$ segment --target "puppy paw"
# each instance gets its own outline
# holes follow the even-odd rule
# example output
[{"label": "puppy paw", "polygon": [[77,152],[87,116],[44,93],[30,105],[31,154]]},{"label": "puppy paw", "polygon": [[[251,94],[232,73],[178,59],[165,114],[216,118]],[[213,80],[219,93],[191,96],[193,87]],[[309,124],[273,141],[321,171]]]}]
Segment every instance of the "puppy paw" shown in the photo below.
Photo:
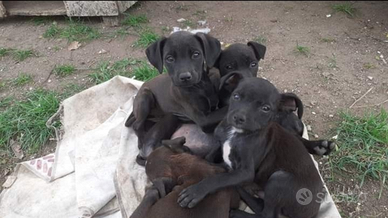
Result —
[{"label": "puppy paw", "polygon": [[230,210],[230,212],[229,217],[232,218],[242,218],[247,217],[247,213],[243,211],[239,210]]},{"label": "puppy paw", "polygon": [[314,150],[316,154],[321,156],[324,155],[328,155],[334,150],[336,146],[335,142],[326,140],[322,140],[321,142],[320,140],[318,144],[315,148],[314,146]]},{"label": "puppy paw", "polygon": [[179,194],[178,203],[181,207],[185,207],[192,208],[198,204],[207,194],[207,193],[199,184],[195,184],[185,189]]}]

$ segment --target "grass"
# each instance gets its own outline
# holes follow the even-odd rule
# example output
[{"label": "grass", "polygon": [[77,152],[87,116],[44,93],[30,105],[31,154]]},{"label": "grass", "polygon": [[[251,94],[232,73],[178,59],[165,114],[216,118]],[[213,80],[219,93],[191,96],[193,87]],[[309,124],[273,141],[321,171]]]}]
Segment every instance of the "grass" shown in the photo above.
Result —
[{"label": "grass", "polygon": [[[333,153],[330,157],[331,168],[345,171],[357,176],[360,182],[361,187],[367,177],[379,180],[381,184],[381,189],[379,193],[379,197],[380,199],[384,187],[387,188],[386,180],[388,179],[388,112],[381,108],[381,111],[377,113],[370,113],[360,117],[354,115],[348,112],[340,112],[341,121],[337,128],[338,139],[337,137],[338,150]],[[356,173],[350,171],[353,169]]]},{"label": "grass", "polygon": [[376,67],[376,66],[370,63],[365,63],[363,66],[363,68],[368,69],[375,69]]},{"label": "grass", "polygon": [[194,24],[191,20],[187,19],[185,20],[181,23],[183,27],[188,27],[192,28],[194,25]]},{"label": "grass", "polygon": [[134,44],[135,47],[139,47],[144,48],[148,47],[149,45],[156,41],[161,37],[153,31],[149,29],[145,29],[139,33],[139,38]]},{"label": "grass", "polygon": [[232,22],[233,21],[233,17],[226,17],[224,20],[227,22]]},{"label": "grass", "polygon": [[328,64],[329,68],[334,69],[334,68],[338,68],[337,65],[337,63],[335,55],[332,56],[334,57],[329,58],[329,63]]},{"label": "grass", "polygon": [[347,14],[348,15],[352,17],[354,17],[354,16],[356,12],[356,8],[353,7],[353,4],[352,4],[348,2],[340,4],[336,4],[332,5],[332,9],[333,9],[338,12],[342,12]]},{"label": "grass", "polygon": [[0,57],[3,57],[9,54],[10,54],[10,53],[12,50],[13,49],[5,48],[0,48]]},{"label": "grass", "polygon": [[33,81],[33,80],[32,76],[24,73],[22,73],[17,76],[19,77],[17,77],[11,81],[11,84],[15,86],[22,86],[29,83]]},{"label": "grass", "polygon": [[67,64],[64,65],[56,66],[53,71],[55,75],[63,77],[73,74],[76,70],[75,66]]},{"label": "grass", "polygon": [[296,52],[299,54],[305,55],[307,57],[309,56],[310,50],[308,47],[299,45],[298,43],[296,47]]},{"label": "grass", "polygon": [[46,143],[48,139],[54,135],[52,130],[46,127],[46,121],[57,111],[60,101],[56,93],[42,89],[38,89],[28,93],[26,100],[16,100],[4,99],[0,101],[0,105],[6,105],[0,114],[0,150],[9,150],[9,146],[10,139],[17,141],[21,146],[24,151],[31,152],[36,152],[42,145]]},{"label": "grass", "polygon": [[147,81],[158,75],[159,75],[159,71],[157,69],[145,62],[142,62],[139,67],[134,68],[133,72],[132,72],[135,79],[143,81]]},{"label": "grass", "polygon": [[332,38],[321,38],[321,42],[329,43],[333,43],[337,41],[336,40]]},{"label": "grass", "polygon": [[125,76],[129,76],[132,74],[127,70],[127,66],[134,65],[139,62],[136,60],[127,59],[123,59],[112,64],[110,62],[106,61],[100,63],[94,71],[94,72],[88,75],[92,82],[96,83],[94,84],[99,84],[109,80],[110,79],[117,75]]},{"label": "grass", "polygon": [[206,18],[206,11],[204,10],[197,10],[197,11],[193,13],[193,15],[198,17],[200,20],[201,18],[201,20]]},{"label": "grass", "polygon": [[48,38],[62,38],[66,39],[70,42],[76,41],[83,42],[88,41],[99,38],[101,35],[97,30],[89,26],[78,20],[69,20],[67,24],[64,28],[60,28],[56,22],[55,22],[51,24],[43,35],[43,37]]},{"label": "grass", "polygon": [[19,49],[5,48],[1,47],[3,48],[0,48],[0,57],[2,57],[10,55],[17,61],[23,61],[28,58],[34,55],[34,51],[31,49],[25,50]]},{"label": "grass", "polygon": [[149,21],[146,15],[127,15],[121,23],[123,25],[129,26],[132,27],[139,27],[142,25],[140,24],[148,23]]},{"label": "grass", "polygon": [[267,41],[267,39],[263,36],[258,36],[254,38],[253,41],[254,41],[261,44],[265,44]]},{"label": "grass", "polygon": [[53,21],[50,18],[46,17],[35,17],[31,19],[31,21],[35,26],[39,26],[43,24],[44,25],[49,23]]}]

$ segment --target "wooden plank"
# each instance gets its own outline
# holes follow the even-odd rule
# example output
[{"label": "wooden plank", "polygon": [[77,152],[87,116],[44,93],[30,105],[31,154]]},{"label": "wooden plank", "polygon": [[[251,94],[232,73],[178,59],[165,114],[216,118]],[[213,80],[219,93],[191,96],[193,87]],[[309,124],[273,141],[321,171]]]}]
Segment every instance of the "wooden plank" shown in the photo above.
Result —
[{"label": "wooden plank", "polygon": [[64,1],[67,10],[67,14],[69,17],[76,16],[115,16],[119,15],[118,7],[116,1]]},{"label": "wooden plank", "polygon": [[7,13],[6,15],[6,10],[4,6],[3,5],[2,1],[0,1],[0,18],[2,18],[6,17]]},{"label": "wooden plank", "polygon": [[22,16],[49,16],[62,15],[66,15],[66,9],[64,5],[63,1],[3,1],[3,4],[9,16],[17,15]]}]

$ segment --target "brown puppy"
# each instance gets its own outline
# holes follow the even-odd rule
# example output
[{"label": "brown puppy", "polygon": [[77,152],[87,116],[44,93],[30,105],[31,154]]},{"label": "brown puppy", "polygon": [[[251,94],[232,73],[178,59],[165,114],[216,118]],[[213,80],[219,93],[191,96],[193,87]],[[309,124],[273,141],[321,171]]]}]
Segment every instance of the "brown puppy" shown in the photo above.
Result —
[{"label": "brown puppy", "polygon": [[154,185],[151,189],[147,190],[142,202],[132,215],[131,218],[228,218],[229,214],[230,208],[238,209],[239,201],[239,197],[235,189],[225,189],[208,196],[193,209],[182,208],[177,204],[178,194],[185,188],[200,181],[209,176],[225,172],[225,169],[217,166],[213,166],[204,160],[196,156],[190,154],[184,151],[188,151],[187,147],[183,146],[185,140],[184,136],[173,140],[164,140],[163,144],[168,145],[157,148],[153,151],[147,159],[146,170],[147,175]]}]

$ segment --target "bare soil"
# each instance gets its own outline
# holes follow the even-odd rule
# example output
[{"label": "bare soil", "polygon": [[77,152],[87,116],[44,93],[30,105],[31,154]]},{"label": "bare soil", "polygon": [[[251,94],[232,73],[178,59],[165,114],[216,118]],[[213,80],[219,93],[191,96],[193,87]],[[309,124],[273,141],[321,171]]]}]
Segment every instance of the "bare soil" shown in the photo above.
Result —
[{"label": "bare soil", "polygon": [[[127,11],[133,14],[145,14],[150,20],[149,26],[156,32],[167,36],[174,26],[183,26],[176,21],[180,18],[190,19],[196,29],[198,20],[207,20],[206,24],[211,30],[210,34],[218,38],[225,45],[236,42],[245,43],[259,36],[266,39],[267,52],[264,60],[260,62],[259,74],[273,82],[282,91],[295,92],[305,104],[304,123],[311,126],[310,138],[328,138],[334,135],[333,129],[339,120],[338,111],[348,110],[350,105],[372,87],[371,91],[349,110],[360,115],[367,111],[376,110],[382,107],[388,110],[388,103],[376,105],[388,99],[388,2],[354,2],[354,6],[357,10],[356,16],[352,17],[341,12],[335,12],[331,6],[339,2],[170,2],[143,2]],[[138,35],[132,31],[129,35],[122,37],[105,37],[85,43],[75,51],[67,51],[68,41],[63,39],[46,39],[41,37],[49,25],[34,26],[30,18],[14,17],[0,21],[0,47],[24,49],[32,49],[37,52],[37,56],[29,58],[21,62],[17,62],[10,57],[0,58],[0,80],[15,78],[21,72],[33,75],[34,82],[23,87],[9,88],[0,90],[0,98],[10,95],[20,96],[28,90],[40,87],[60,91],[68,84],[76,83],[91,86],[87,75],[96,64],[103,60],[116,61],[125,58],[145,59],[144,49],[132,47]],[[363,200],[336,202],[343,217],[388,217],[388,201],[387,192],[378,200],[377,195],[381,185],[375,181],[368,181],[360,188],[350,174],[338,173],[333,177],[327,167],[327,159],[320,159],[322,172],[332,195],[338,196],[342,195],[355,196],[361,193],[367,198]],[[79,69],[75,74],[65,78],[58,78],[52,75],[47,79],[55,65],[72,64]],[[122,27],[106,27],[99,18],[89,19],[88,24],[97,28],[106,36]],[[5,154],[1,154],[2,158],[7,159],[0,169],[0,182],[4,181],[5,170],[20,160],[10,158]],[[297,45],[309,47],[310,53],[306,56],[295,51]],[[62,26],[65,22],[61,17],[56,20]],[[108,53],[98,54],[103,48]],[[168,26],[169,31],[163,31]]]}]

